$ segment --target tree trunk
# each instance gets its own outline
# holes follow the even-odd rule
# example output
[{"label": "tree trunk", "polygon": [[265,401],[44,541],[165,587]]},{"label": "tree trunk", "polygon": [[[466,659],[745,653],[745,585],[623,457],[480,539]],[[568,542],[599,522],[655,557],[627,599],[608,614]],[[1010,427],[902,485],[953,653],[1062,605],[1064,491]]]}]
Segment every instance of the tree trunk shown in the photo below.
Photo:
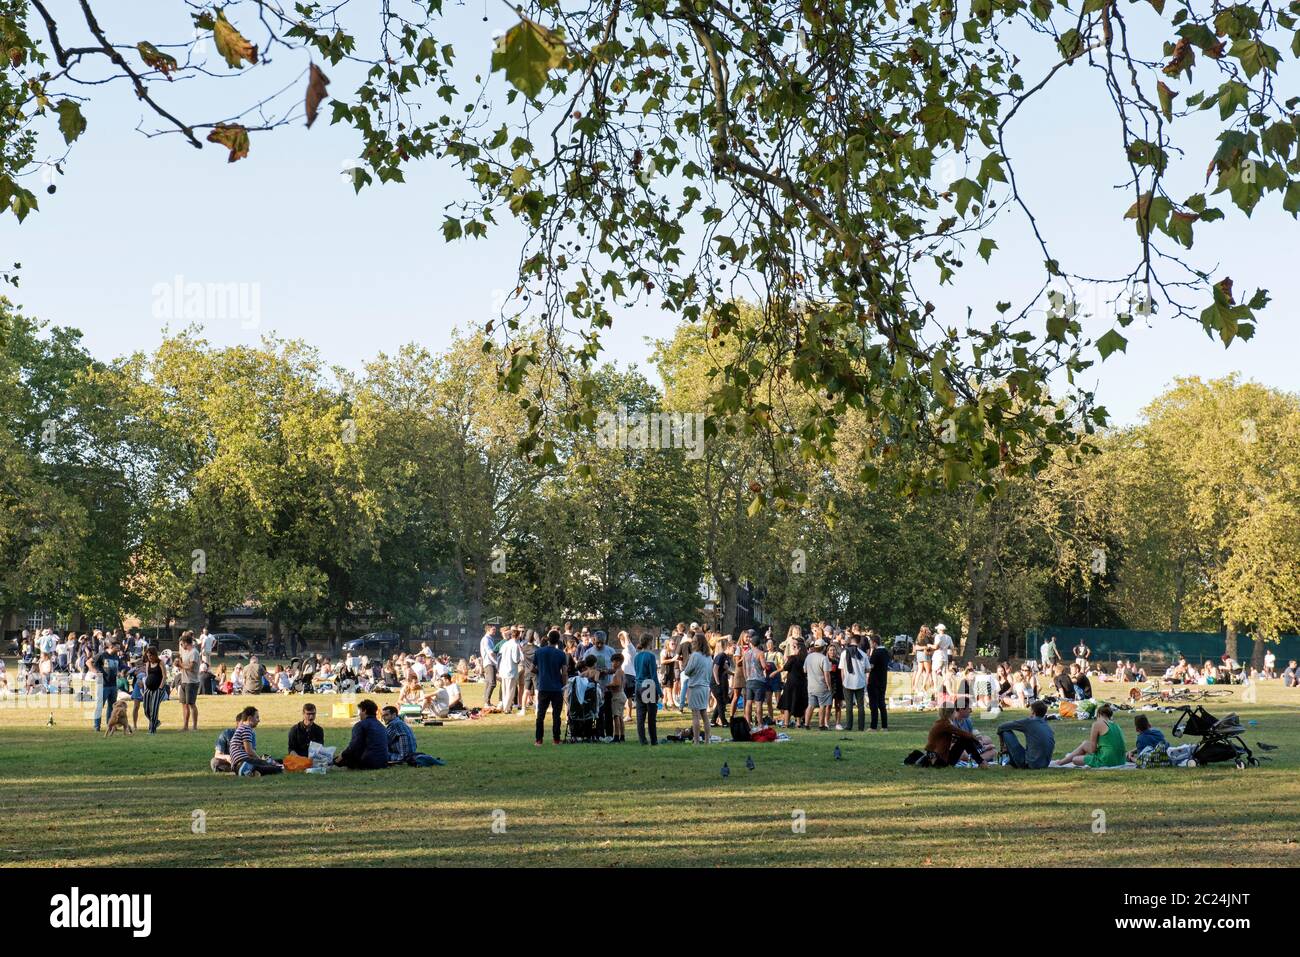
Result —
[{"label": "tree trunk", "polygon": [[1264,664],[1264,658],[1266,650],[1266,644],[1265,640],[1257,634],[1253,644],[1251,660],[1251,665],[1256,669],[1262,671]]},{"label": "tree trunk", "polygon": [[1237,646],[1238,624],[1234,621],[1228,621],[1226,624],[1226,629],[1225,652],[1236,661],[1237,658]]},{"label": "tree trunk", "polygon": [[1001,626],[999,638],[999,659],[1002,661],[1007,661],[1011,658],[1010,643],[1010,630],[1008,622],[1004,621]]},{"label": "tree trunk", "polygon": [[469,583],[467,599],[467,618],[469,629],[469,633],[473,641],[477,641],[483,635],[484,600],[486,585],[486,563],[480,562],[474,576]]},{"label": "tree trunk", "polygon": [[968,647],[970,650],[969,654],[976,654],[978,650],[984,603],[984,587],[979,587],[977,591],[973,594],[967,610],[968,626],[959,650],[959,656],[963,658],[968,657]]},{"label": "tree trunk", "polygon": [[731,577],[718,582],[723,603],[724,613],[723,624],[721,630],[724,635],[734,635],[738,621],[737,595],[739,582],[737,578]]},{"label": "tree trunk", "polygon": [[342,635],[342,614],[336,614],[334,621],[334,627],[330,639],[331,657],[337,657]]},{"label": "tree trunk", "polygon": [[1177,632],[1181,630],[1181,615],[1185,589],[1185,576],[1186,557],[1179,559],[1175,576],[1175,592],[1171,615],[1171,631]]}]

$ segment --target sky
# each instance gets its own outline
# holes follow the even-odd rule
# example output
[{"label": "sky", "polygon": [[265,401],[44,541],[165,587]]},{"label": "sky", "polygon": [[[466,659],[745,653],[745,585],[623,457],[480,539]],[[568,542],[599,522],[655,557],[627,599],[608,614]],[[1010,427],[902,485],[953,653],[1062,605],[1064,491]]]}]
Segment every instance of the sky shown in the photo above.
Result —
[{"label": "sky", "polygon": [[[188,326],[191,316],[166,293],[178,283],[240,284],[253,313],[203,319],[204,332],[213,344],[255,343],[264,334],[303,339],[318,348],[327,362],[352,368],[414,340],[436,350],[447,343],[452,331],[492,319],[506,289],[513,288],[520,233],[504,227],[485,241],[444,242],[440,227],[446,205],[465,194],[458,173],[432,159],[407,169],[407,184],[370,187],[355,196],[344,171],[358,153],[358,137],[347,127],[330,125],[327,110],[310,131],[298,123],[271,133],[253,133],[250,157],[230,165],[217,144],[197,151],[176,135],[146,137],[136,127],[154,125],[124,83],[92,88],[87,131],[76,144],[52,195],[38,189],[41,209],[19,226],[11,216],[0,217],[0,263],[22,262],[21,287],[5,293],[40,320],[81,329],[88,350],[102,360],[156,347],[166,332]],[[1224,204],[1228,219],[1200,232],[1193,259],[1233,278],[1240,297],[1264,285],[1274,297],[1253,340],[1225,348],[1193,322],[1156,315],[1143,327],[1130,326],[1128,352],[1114,355],[1086,379],[1118,424],[1136,421],[1142,407],[1179,376],[1218,377],[1232,372],[1273,387],[1295,391],[1294,357],[1300,350],[1300,225],[1268,198],[1249,220]],[[1123,175],[1118,127],[1097,73],[1078,65],[1061,73],[1050,97],[1029,101],[1007,141],[1025,194],[1032,199],[1053,252],[1072,270],[1091,275],[1111,274],[1131,262],[1137,250],[1133,225],[1121,218],[1132,197],[1113,188]],[[988,314],[993,303],[1038,285],[1042,257],[1010,209],[992,232],[1000,247],[987,266],[971,252],[957,284],[935,291],[935,302],[962,323],[967,305]],[[306,58],[279,51],[270,63],[231,80],[154,85],[158,99],[192,117],[217,118],[254,99],[256,92],[291,82],[306,66]],[[106,7],[100,19],[114,41],[188,37],[182,4],[154,2]],[[494,32],[512,25],[509,8],[476,2],[453,8],[447,35],[463,63],[486,71]],[[640,311],[621,317],[604,337],[607,359],[647,367],[648,340],[671,335],[673,319],[667,313]],[[1171,171],[1175,197],[1200,190],[1215,131],[1211,124],[1187,121],[1188,153]],[[331,95],[346,95],[356,84],[344,66],[332,71]],[[74,45],[82,39],[70,28],[63,42]]]}]

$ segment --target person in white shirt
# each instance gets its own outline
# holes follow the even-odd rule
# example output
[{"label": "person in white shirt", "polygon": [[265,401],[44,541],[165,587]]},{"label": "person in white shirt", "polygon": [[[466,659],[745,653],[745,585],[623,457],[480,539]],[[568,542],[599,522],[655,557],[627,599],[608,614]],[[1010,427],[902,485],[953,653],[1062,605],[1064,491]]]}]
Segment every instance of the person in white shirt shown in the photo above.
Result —
[{"label": "person in white shirt", "polygon": [[1276,655],[1270,650],[1264,655],[1264,676],[1271,679],[1275,677]]},{"label": "person in white shirt", "polygon": [[410,665],[410,669],[416,676],[418,680],[422,683],[429,679],[429,672],[425,662],[420,658],[416,658]]},{"label": "person in white shirt", "polygon": [[502,682],[502,710],[508,714],[513,712],[516,704],[515,695],[523,655],[517,639],[512,630],[498,652],[499,660],[498,667]]},{"label": "person in white shirt", "polygon": [[932,648],[932,672],[937,676],[944,674],[954,647],[953,639],[946,633],[946,627],[942,622],[935,625]]},{"label": "person in white shirt", "polygon": [[859,732],[865,731],[865,691],[869,664],[867,656],[860,648],[861,636],[852,632],[849,636],[849,641],[840,658],[840,672],[846,708],[845,730],[852,731],[854,723],[854,708],[856,703],[858,713],[857,728]]},{"label": "person in white shirt", "polygon": [[483,706],[488,708],[491,704],[491,696],[497,684],[497,672],[499,661],[495,648],[497,639],[496,634],[497,626],[489,624],[480,644],[480,662],[485,688]]},{"label": "person in white shirt", "polygon": [[460,707],[462,702],[460,686],[452,681],[448,674],[438,679],[439,687],[437,691],[425,697],[424,702],[425,709],[430,711],[438,718],[446,718],[452,709]]}]

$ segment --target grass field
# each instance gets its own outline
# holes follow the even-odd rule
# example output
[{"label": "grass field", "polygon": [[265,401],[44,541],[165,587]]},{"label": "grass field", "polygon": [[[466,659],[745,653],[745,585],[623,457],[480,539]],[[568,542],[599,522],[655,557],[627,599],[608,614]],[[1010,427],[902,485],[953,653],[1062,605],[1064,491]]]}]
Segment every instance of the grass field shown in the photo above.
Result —
[{"label": "grass field", "polygon": [[[0,860],[4,866],[244,866],[749,865],[968,866],[977,865],[1300,866],[1300,694],[1273,683],[1260,689],[1258,703],[1210,701],[1209,710],[1258,721],[1246,738],[1281,746],[1261,768],[1239,771],[1230,766],[1126,772],[911,769],[901,759],[922,741],[933,714],[894,714],[888,734],[795,731],[792,743],[641,747],[637,744],[532,747],[532,719],[500,716],[416,730],[422,750],[445,758],[447,767],[240,779],[208,772],[213,740],[240,707],[254,702],[262,712],[258,749],[279,755],[304,697],[201,698],[203,731],[179,733],[180,705],[164,703],[159,734],[103,739],[78,709],[55,712],[55,727],[45,727],[49,712],[0,702]],[[319,696],[328,744],[344,744],[350,720],[328,717],[332,696]],[[1085,733],[1086,722],[1055,722],[1059,754],[1075,746]],[[674,714],[661,718],[660,736],[684,723]],[[1174,716],[1152,713],[1153,722],[1168,733]],[[203,811],[206,833],[193,834],[194,811]],[[1105,813],[1105,833],[1093,832],[1098,810]],[[1127,741],[1133,743],[1131,716],[1121,716]],[[801,834],[791,824],[800,811],[807,822]],[[465,696],[474,704],[482,692],[470,685]],[[1104,686],[1103,696],[1120,698],[1117,686]],[[733,772],[725,781],[719,771],[725,759]]]}]

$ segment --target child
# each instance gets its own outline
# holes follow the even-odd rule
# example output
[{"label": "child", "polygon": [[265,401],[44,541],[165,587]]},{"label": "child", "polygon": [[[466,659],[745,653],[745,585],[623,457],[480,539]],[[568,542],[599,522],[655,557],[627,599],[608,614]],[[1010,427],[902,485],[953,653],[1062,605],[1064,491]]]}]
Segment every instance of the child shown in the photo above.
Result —
[{"label": "child", "polygon": [[1134,761],[1136,756],[1147,748],[1154,747],[1161,744],[1167,745],[1167,741],[1162,731],[1151,727],[1148,717],[1144,714],[1137,714],[1134,719],[1137,735],[1136,748],[1129,752],[1127,757],[1130,762]]},{"label": "child", "polygon": [[611,670],[608,692],[611,696],[610,709],[613,721],[613,737],[615,742],[624,742],[625,724],[624,712],[627,699],[624,683],[624,674],[622,667],[624,656],[620,653],[614,653],[611,658]]}]

